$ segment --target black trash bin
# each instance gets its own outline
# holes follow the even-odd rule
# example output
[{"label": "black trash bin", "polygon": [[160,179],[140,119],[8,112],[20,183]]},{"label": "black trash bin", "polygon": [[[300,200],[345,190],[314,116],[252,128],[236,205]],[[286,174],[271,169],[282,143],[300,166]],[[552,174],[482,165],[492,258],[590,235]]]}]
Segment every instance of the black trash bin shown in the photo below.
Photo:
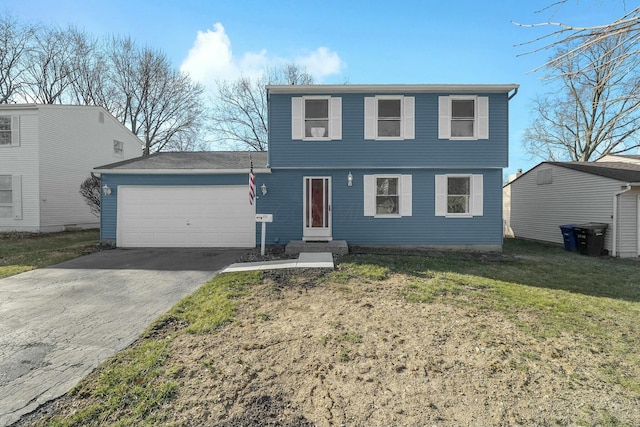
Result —
[{"label": "black trash bin", "polygon": [[576,237],[578,249],[582,255],[595,256],[600,256],[605,254],[604,249],[604,240],[605,234],[608,224],[604,223],[587,223],[574,226],[574,232]]}]

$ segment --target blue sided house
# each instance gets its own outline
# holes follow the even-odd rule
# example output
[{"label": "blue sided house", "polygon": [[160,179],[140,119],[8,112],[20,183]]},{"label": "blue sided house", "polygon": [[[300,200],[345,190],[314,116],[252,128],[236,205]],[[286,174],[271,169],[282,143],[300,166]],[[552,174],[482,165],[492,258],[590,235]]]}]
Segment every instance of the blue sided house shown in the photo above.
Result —
[{"label": "blue sided house", "polygon": [[[518,92],[518,84],[492,85],[352,85],[268,86],[269,152],[208,152],[162,153],[95,168],[102,180],[101,242],[122,247],[253,247],[262,240],[260,218],[272,219],[266,225],[266,244],[284,244],[294,241],[324,241],[339,240],[356,245],[411,246],[489,250],[499,250],[502,245],[502,171],[508,164],[508,122],[509,100]],[[249,190],[250,170],[255,176],[255,190]]]}]

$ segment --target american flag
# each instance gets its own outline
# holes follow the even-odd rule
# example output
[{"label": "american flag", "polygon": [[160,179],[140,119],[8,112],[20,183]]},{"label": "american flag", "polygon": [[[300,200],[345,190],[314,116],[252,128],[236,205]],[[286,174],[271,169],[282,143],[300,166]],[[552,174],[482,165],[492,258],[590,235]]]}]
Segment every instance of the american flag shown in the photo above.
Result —
[{"label": "american flag", "polygon": [[249,199],[250,205],[253,205],[255,197],[255,176],[253,170],[253,164],[251,160],[251,162],[249,176]]}]

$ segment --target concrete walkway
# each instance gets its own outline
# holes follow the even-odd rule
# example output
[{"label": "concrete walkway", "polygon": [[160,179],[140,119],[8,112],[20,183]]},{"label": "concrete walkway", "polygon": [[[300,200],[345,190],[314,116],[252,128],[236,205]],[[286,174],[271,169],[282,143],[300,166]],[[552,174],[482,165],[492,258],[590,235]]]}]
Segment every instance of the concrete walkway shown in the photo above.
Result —
[{"label": "concrete walkway", "polygon": [[334,268],[333,257],[331,253],[300,253],[298,259],[293,259],[269,261],[238,263],[233,264],[221,271],[222,273],[229,272],[264,270],[294,268]]},{"label": "concrete walkway", "polygon": [[211,249],[116,249],[93,254],[48,268],[35,270],[0,280],[0,427],[9,425],[41,405],[66,393],[103,361],[131,344],[153,320],[214,276],[220,270],[242,256],[247,250]]}]

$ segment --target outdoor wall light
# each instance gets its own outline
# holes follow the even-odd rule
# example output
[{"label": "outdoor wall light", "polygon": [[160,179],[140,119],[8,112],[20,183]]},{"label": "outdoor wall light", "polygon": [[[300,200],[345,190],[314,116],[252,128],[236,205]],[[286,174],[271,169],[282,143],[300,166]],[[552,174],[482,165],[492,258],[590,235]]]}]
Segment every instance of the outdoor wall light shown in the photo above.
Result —
[{"label": "outdoor wall light", "polygon": [[353,184],[353,176],[351,172],[349,172],[347,178],[347,183],[350,188]]},{"label": "outdoor wall light", "polygon": [[266,184],[263,183],[260,188],[261,188],[262,194],[262,195],[266,195],[268,190],[267,191],[267,187]]},{"label": "outdoor wall light", "polygon": [[102,188],[102,191],[104,196],[108,196],[111,195],[111,190],[106,183]]}]

